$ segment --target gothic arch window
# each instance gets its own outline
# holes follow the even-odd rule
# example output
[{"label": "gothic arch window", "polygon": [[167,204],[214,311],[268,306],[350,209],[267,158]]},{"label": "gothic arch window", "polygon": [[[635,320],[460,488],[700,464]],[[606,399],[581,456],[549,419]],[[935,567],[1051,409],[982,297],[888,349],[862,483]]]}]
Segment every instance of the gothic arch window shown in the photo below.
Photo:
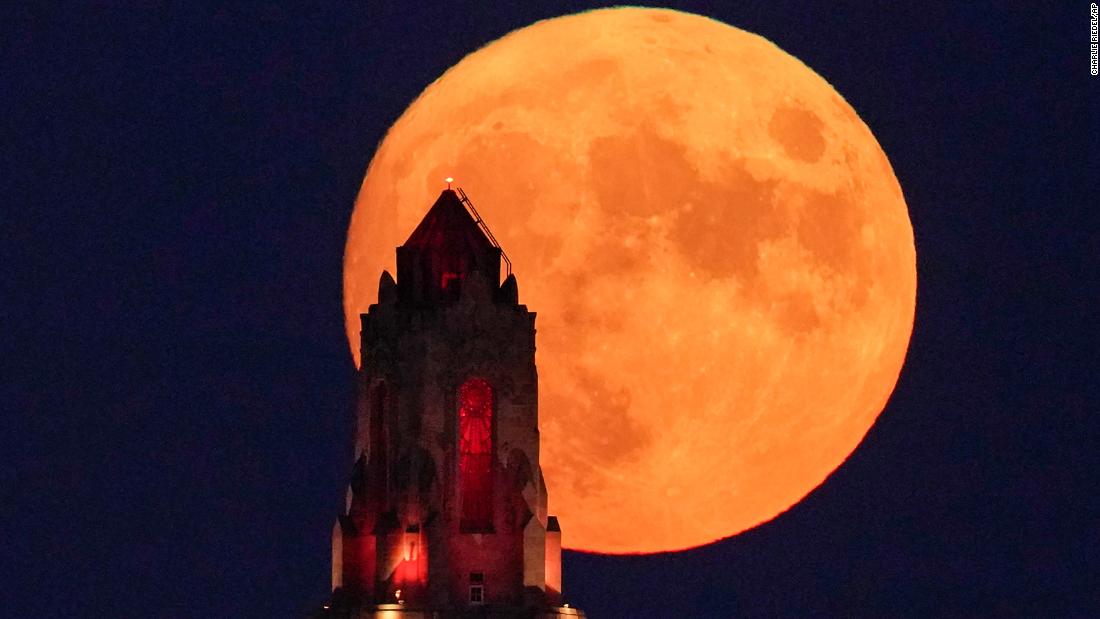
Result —
[{"label": "gothic arch window", "polygon": [[374,468],[383,474],[377,478],[379,482],[384,484],[386,479],[387,458],[386,423],[387,411],[390,405],[391,394],[385,382],[379,382],[371,392],[369,402],[370,409],[369,442],[369,460]]},{"label": "gothic arch window", "polygon": [[492,480],[494,392],[489,382],[481,378],[470,378],[459,387],[457,396],[459,435],[459,480],[462,498],[460,528],[466,532],[490,531],[492,527]]}]

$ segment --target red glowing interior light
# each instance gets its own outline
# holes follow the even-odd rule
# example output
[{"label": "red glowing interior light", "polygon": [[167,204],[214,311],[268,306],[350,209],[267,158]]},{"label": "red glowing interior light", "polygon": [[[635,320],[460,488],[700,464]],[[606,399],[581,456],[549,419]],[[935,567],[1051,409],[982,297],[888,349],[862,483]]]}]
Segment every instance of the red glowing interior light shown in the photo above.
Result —
[{"label": "red glowing interior light", "polygon": [[461,527],[465,530],[487,530],[491,528],[492,504],[492,482],[491,477],[493,395],[492,387],[485,379],[474,378],[465,382],[459,389],[458,395],[459,413],[459,424],[460,478],[462,494],[462,508]]}]

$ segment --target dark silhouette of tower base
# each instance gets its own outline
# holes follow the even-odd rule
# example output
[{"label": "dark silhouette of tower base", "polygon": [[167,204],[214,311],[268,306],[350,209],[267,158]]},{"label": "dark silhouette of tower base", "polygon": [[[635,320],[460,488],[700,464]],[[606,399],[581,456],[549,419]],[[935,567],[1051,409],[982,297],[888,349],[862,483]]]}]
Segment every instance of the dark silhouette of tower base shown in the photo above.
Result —
[{"label": "dark silhouette of tower base", "polygon": [[539,463],[538,388],[535,361],[535,314],[519,303],[517,280],[509,270],[500,284],[502,251],[467,198],[447,188],[397,253],[397,280],[384,271],[379,282],[378,301],[363,315],[354,464],[344,510],[335,523],[332,538],[332,596],[316,616],[338,618],[550,617],[585,616],[561,599],[561,531],[556,518],[547,514],[547,491]]}]

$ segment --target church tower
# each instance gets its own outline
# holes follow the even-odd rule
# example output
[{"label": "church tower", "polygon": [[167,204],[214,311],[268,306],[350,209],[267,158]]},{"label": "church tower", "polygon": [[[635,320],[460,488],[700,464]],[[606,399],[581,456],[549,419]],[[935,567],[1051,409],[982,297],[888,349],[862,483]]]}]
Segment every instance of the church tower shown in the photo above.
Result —
[{"label": "church tower", "polygon": [[[344,510],[333,528],[332,597],[320,616],[348,618],[389,617],[531,617],[584,616],[561,602],[561,532],[556,518],[547,514],[547,491],[539,463],[538,398],[535,358],[535,313],[518,303],[518,285],[506,256],[463,192],[446,189],[397,253],[397,280],[384,271],[379,281],[378,302],[361,315],[361,367],[359,371],[354,463]],[[502,257],[509,267],[500,284]]]}]

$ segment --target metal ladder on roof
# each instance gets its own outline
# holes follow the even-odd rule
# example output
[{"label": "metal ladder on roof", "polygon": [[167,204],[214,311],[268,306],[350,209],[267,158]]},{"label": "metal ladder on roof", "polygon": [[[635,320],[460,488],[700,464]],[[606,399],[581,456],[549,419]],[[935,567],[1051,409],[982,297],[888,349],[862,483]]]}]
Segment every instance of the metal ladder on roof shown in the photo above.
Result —
[{"label": "metal ladder on roof", "polygon": [[460,197],[460,201],[467,207],[476,222],[480,228],[486,235],[494,247],[500,249],[501,255],[506,265],[507,272],[506,277],[512,275],[512,264],[505,252],[466,194],[461,188],[457,188],[457,193]]}]

